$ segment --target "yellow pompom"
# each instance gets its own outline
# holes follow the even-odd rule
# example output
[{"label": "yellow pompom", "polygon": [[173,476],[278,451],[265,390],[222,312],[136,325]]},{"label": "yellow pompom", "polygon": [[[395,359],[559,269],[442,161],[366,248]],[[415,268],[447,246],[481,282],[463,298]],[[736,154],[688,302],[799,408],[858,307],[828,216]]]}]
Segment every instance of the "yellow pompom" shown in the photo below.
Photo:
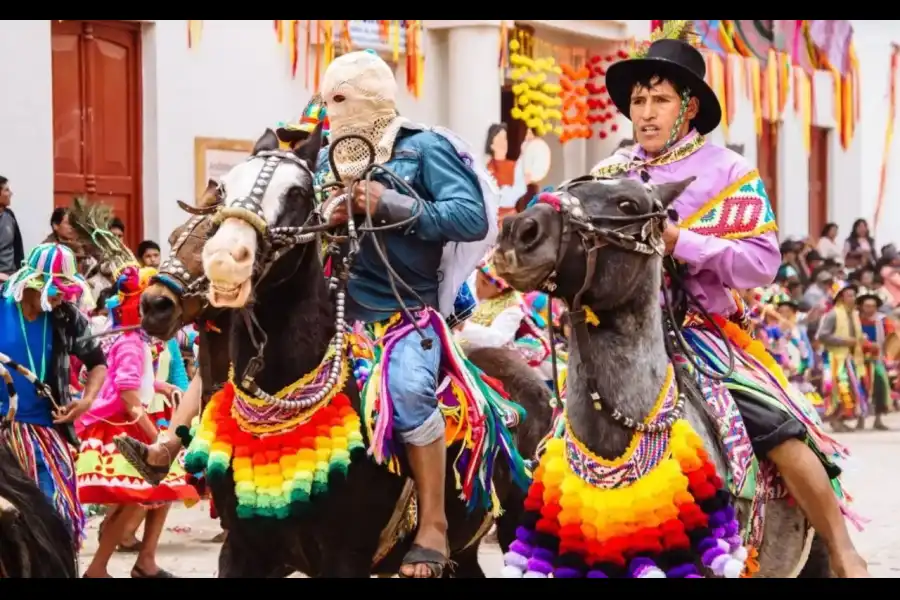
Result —
[{"label": "yellow pompom", "polygon": [[513,52],[514,52],[518,51],[521,47],[521,46],[518,40],[514,39],[509,42],[509,49]]},{"label": "yellow pompom", "polygon": [[512,118],[516,120],[521,120],[522,116],[522,110],[517,107],[513,107],[510,112],[511,119]]},{"label": "yellow pompom", "polygon": [[553,130],[554,134],[559,135],[557,136],[562,135],[563,131],[563,128],[560,126],[555,126]]},{"label": "yellow pompom", "polygon": [[234,471],[237,471],[245,469],[252,469],[252,460],[248,457],[241,457],[233,459],[232,467]]},{"label": "yellow pompom", "polygon": [[331,439],[323,436],[319,436],[315,438],[315,443],[318,450],[323,448],[327,449],[331,447]]},{"label": "yellow pompom", "polygon": [[242,469],[235,469],[233,475],[235,482],[246,481],[253,481],[253,470],[249,468],[244,468]]},{"label": "yellow pompom", "polygon": [[560,456],[564,454],[565,450],[565,440],[557,438],[552,440],[547,443],[545,453],[545,457],[556,456]]},{"label": "yellow pompom", "polygon": [[307,460],[299,459],[295,467],[298,473],[308,473],[314,471],[315,467],[316,458],[314,455],[312,460]]},{"label": "yellow pompom", "polygon": [[555,66],[552,68],[552,72],[558,75],[562,74],[562,70],[559,66]]},{"label": "yellow pompom", "polygon": [[510,55],[509,59],[511,64],[518,67],[524,64],[525,57],[521,55],[515,53]]}]

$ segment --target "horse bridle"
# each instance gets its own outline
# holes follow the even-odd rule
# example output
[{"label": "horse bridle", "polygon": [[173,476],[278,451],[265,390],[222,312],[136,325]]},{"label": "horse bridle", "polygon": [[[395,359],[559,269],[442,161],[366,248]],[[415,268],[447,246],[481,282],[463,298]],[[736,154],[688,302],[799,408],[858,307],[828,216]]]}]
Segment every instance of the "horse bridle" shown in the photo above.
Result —
[{"label": "horse bridle", "polygon": [[[663,256],[665,247],[662,238],[668,215],[659,196],[652,186],[645,184],[652,197],[652,212],[639,215],[605,216],[592,216],[587,213],[580,199],[569,191],[579,185],[598,180],[590,175],[563,183],[553,194],[542,194],[537,202],[551,205],[560,215],[562,227],[556,265],[539,287],[550,294],[558,288],[555,279],[569,253],[571,235],[573,231],[579,235],[586,262],[584,281],[573,297],[568,315],[569,320],[580,355],[589,356],[588,310],[583,306],[581,300],[584,294],[590,287],[596,273],[597,255],[601,248],[612,245],[633,253]],[[622,427],[641,432],[655,432],[667,430],[683,413],[685,401],[684,386],[680,386],[674,409],[663,419],[648,424],[625,415],[600,396],[597,384],[592,375],[586,374],[586,386],[594,408],[607,414]],[[619,228],[601,227],[596,223],[601,220],[622,223]],[[680,378],[680,373],[676,369],[676,377]]]},{"label": "horse bridle", "polygon": [[[580,185],[598,180],[590,175],[563,183],[554,193],[540,195],[537,202],[550,205],[559,213],[562,225],[556,264],[539,286],[543,292],[554,293],[558,287],[555,279],[567,257],[572,233],[577,233],[581,239],[581,245],[586,257],[586,271],[582,285],[572,300],[569,314],[578,313],[584,314],[581,304],[581,299],[593,280],[596,270],[597,253],[603,247],[613,245],[634,253],[662,256],[664,251],[662,235],[668,215],[664,210],[662,202],[650,185],[646,187],[653,195],[653,211],[646,214],[593,217],[587,213],[580,199],[569,191]],[[613,228],[597,226],[599,220],[623,223],[621,227]]]},{"label": "horse bridle", "polygon": [[157,273],[150,279],[150,283],[158,283],[164,286],[181,299],[198,297],[203,299],[204,308],[207,304],[206,298],[208,281],[204,273],[195,278],[177,256],[186,242],[192,237],[201,237],[194,234],[200,225],[210,218],[212,214],[220,208],[221,200],[212,206],[201,208],[190,207],[179,200],[179,207],[194,215],[187,223],[182,232],[173,244],[167,257],[161,264]]},{"label": "horse bridle", "polygon": [[[602,180],[589,175],[562,184],[553,194],[542,194],[537,201],[555,207],[562,221],[562,229],[555,267],[539,287],[548,294],[558,289],[555,279],[569,252],[571,234],[573,230],[579,234],[586,257],[585,277],[579,290],[573,297],[568,316],[580,354],[585,357],[590,344],[587,311],[580,300],[590,286],[596,273],[598,251],[605,246],[612,245],[633,253],[664,256],[665,246],[662,237],[669,215],[655,188],[647,182],[643,182],[652,197],[652,212],[636,215],[610,216],[592,216],[587,213],[580,199],[570,193],[571,189],[585,183]],[[729,364],[724,374],[710,371],[698,360],[681,332],[681,325],[675,319],[668,292],[663,288],[664,307],[669,321],[669,329],[684,359],[699,372],[712,379],[723,380],[730,376],[735,366],[734,351],[724,333],[693,295],[687,289],[682,290],[723,339],[729,354]],[[673,422],[683,414],[685,401],[682,369],[675,369],[680,391],[674,408],[665,419],[646,424],[624,415],[614,406],[604,407],[614,421],[626,428],[642,432],[656,432],[671,428]],[[599,411],[604,408],[593,377],[588,374],[586,381],[588,392],[595,408]],[[599,227],[596,222],[601,220],[622,223],[620,228]],[[677,279],[675,271],[667,272]]]}]

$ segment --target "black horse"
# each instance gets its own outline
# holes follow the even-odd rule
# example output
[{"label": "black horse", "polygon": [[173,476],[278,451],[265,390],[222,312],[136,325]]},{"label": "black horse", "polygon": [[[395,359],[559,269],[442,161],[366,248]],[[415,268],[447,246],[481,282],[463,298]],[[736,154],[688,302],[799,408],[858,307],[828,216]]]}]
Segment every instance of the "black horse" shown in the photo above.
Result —
[{"label": "black horse", "polygon": [[23,470],[15,457],[6,445],[0,432],[0,578],[76,578],[78,573],[76,547],[71,530],[40,489]]},{"label": "black horse", "polygon": [[[396,573],[414,535],[410,534],[395,543],[383,538],[388,523],[404,518],[402,498],[410,491],[410,481],[365,458],[353,463],[345,480],[330,482],[328,495],[314,503],[309,513],[284,520],[237,518],[234,485],[230,471],[226,478],[209,482],[216,508],[228,533],[219,562],[219,577],[280,577],[297,570],[311,576],[342,577],[367,577],[372,573]],[[255,374],[255,385],[269,393],[283,388],[319,366],[335,333],[335,312],[315,242],[296,244],[261,269],[238,290],[230,287],[216,290],[216,280],[211,281],[214,293],[244,295],[249,287],[253,300],[232,321],[230,354],[238,380],[262,348],[262,369]],[[456,577],[485,577],[477,561],[478,544],[491,523],[484,510],[469,511],[458,496],[448,465],[446,497],[450,548]],[[521,360],[518,374],[506,373],[510,395],[527,409],[529,418],[517,434],[521,455],[533,456],[542,435],[550,428],[551,412],[548,390]],[[315,205],[308,168],[295,168],[295,181],[283,186],[281,202],[275,220],[267,224],[269,228],[299,227],[308,221]],[[495,472],[495,489],[506,511],[498,522],[498,538],[504,550],[513,539],[525,492],[513,485],[508,469],[500,460]],[[253,178],[278,147],[277,138],[269,131],[258,141],[252,158],[239,168],[249,169]],[[320,136],[314,135],[294,151],[293,157],[281,157],[285,162],[313,165],[320,146]],[[481,353],[480,361],[513,369],[503,351]],[[351,377],[344,390],[357,412],[361,408],[356,385]],[[402,471],[410,472],[401,455]],[[236,178],[225,176],[225,186]],[[267,337],[261,345],[261,332]]]}]

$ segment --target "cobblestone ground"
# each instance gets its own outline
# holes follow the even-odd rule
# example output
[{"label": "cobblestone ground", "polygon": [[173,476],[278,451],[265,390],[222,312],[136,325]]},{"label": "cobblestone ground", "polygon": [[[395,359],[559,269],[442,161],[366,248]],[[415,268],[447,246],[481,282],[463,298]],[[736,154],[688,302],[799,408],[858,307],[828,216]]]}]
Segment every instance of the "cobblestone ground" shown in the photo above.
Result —
[{"label": "cobblestone ground", "polygon": [[[873,432],[853,433],[839,436],[840,440],[851,448],[853,456],[845,466],[847,486],[855,498],[854,509],[871,520],[863,532],[853,532],[853,536],[862,554],[868,560],[873,577],[900,578],[900,524],[896,517],[900,501],[900,415],[892,414],[887,421],[894,430],[890,432]],[[182,577],[215,577],[219,544],[209,542],[219,531],[218,522],[210,519],[207,505],[202,503],[190,509],[180,506],[171,511],[169,525],[162,538],[158,559],[160,566]],[[482,563],[489,577],[499,576],[502,559],[497,545],[484,544],[482,548]],[[134,555],[118,553],[112,560],[110,570],[113,577],[128,577],[134,560]],[[97,527],[101,518],[93,517],[89,526],[89,538],[82,556],[82,569],[88,564],[96,547]]]}]

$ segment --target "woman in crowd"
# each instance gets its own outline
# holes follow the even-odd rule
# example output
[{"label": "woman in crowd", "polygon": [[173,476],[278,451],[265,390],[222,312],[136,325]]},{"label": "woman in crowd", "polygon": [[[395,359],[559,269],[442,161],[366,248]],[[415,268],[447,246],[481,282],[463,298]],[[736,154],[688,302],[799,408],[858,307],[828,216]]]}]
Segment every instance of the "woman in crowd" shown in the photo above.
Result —
[{"label": "woman in crowd", "polygon": [[874,263],[878,257],[874,238],[872,237],[866,219],[857,219],[853,224],[850,235],[847,237],[844,248],[845,263],[849,262],[845,259],[852,253],[858,253],[862,254],[862,264],[867,264]]},{"label": "woman in crowd", "polygon": [[822,259],[826,260],[830,259],[834,260],[841,259],[843,255],[841,249],[836,240],[839,232],[838,224],[833,223],[828,223],[824,226],[817,244],[817,250]]}]

